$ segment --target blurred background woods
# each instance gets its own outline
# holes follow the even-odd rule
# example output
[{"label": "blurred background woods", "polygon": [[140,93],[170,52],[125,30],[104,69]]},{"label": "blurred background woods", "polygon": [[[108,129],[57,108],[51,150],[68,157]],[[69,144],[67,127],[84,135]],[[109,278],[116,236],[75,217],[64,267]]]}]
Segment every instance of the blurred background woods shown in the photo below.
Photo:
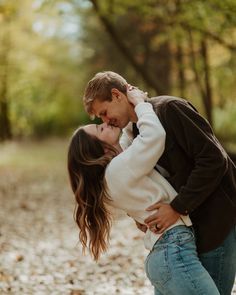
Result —
[{"label": "blurred background woods", "polygon": [[9,0],[0,0],[0,137],[2,141],[13,138],[32,137],[40,138],[55,135],[64,136],[80,124],[88,121],[88,117],[84,112],[81,100],[86,83],[97,71],[110,70],[118,72],[130,82],[148,91],[150,95],[169,94],[188,98],[210,122],[223,143],[227,144],[236,142],[236,72],[236,2],[232,0],[210,0],[206,1],[192,0],[150,0],[146,1],[110,0],[23,0],[19,1]]},{"label": "blurred background woods", "polygon": [[152,294],[152,288],[145,275],[143,264],[147,254],[143,246],[141,232],[137,231],[133,221],[127,217],[113,226],[110,252],[103,256],[101,262],[97,264],[81,254],[77,228],[73,220],[73,197],[69,184],[66,167],[66,150],[69,136],[76,127],[89,121],[81,102],[86,83],[98,71],[110,70],[118,72],[133,84],[148,92],[150,96],[166,94],[183,97],[192,102],[211,123],[219,139],[236,160],[236,59],[236,0],[231,0],[134,0],[0,0],[0,208],[0,294],[48,294],[52,295],[117,294]]}]

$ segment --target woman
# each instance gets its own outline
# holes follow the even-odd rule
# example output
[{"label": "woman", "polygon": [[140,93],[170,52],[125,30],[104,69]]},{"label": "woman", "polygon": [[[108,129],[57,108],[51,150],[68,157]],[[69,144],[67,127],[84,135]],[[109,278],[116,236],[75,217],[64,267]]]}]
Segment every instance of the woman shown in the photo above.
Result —
[{"label": "woman", "polygon": [[[165,132],[152,108],[151,104],[144,102],[146,95],[137,89],[127,90],[127,97],[134,106],[137,117],[137,125],[140,134],[124,152],[119,144],[120,128],[109,126],[105,123],[98,125],[93,124],[81,127],[74,133],[68,150],[68,168],[71,184],[77,203],[75,218],[80,230],[80,239],[84,250],[87,246],[96,261],[100,254],[107,249],[112,218],[111,207],[122,209],[137,222],[144,224],[144,220],[148,214],[145,208],[158,201],[169,202],[176,196],[176,192],[171,186],[153,167],[163,152],[165,141]],[[154,287],[156,295],[161,294],[176,295],[195,294],[220,295],[213,281],[198,259],[191,222],[188,216],[181,216],[174,225],[169,228],[162,234],[156,234],[148,229],[145,234],[144,241],[146,248],[151,251],[146,260],[146,269],[147,275]]]}]

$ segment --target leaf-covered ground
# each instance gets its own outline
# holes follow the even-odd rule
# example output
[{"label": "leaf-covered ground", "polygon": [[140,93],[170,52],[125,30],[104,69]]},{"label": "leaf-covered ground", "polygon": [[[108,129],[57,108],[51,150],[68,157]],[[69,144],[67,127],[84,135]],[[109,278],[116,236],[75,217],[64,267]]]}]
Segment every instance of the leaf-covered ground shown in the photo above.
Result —
[{"label": "leaf-covered ground", "polygon": [[73,219],[74,200],[70,190],[66,170],[66,145],[64,141],[55,140],[42,143],[11,143],[0,145],[0,279],[0,294],[29,295],[50,295],[57,294],[70,295],[97,294],[101,295],[110,294],[134,295],[139,294],[146,295],[153,294],[152,287],[145,275],[143,265],[147,252],[144,248],[142,241],[142,234],[136,228],[133,222],[127,217],[121,217],[114,225],[112,230],[111,243],[108,253],[102,256],[97,265],[88,255],[82,255],[80,246],[78,242],[78,232]]}]

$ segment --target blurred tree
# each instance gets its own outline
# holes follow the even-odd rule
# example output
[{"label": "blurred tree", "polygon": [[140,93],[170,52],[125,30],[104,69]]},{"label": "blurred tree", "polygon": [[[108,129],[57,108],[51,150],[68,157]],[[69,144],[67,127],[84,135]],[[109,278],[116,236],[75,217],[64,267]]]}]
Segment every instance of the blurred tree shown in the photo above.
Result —
[{"label": "blurred tree", "polygon": [[77,41],[78,24],[76,23],[77,17],[73,16],[72,6],[64,1],[38,1],[24,0],[20,2],[10,1],[0,1],[0,36],[1,40],[0,47],[0,55],[1,61],[0,66],[0,136],[2,140],[10,138],[11,134],[15,136],[25,136],[30,135],[43,136],[53,134],[63,134],[86,119],[81,100],[79,96],[84,82],[84,75],[80,68],[80,45]]},{"label": "blurred tree", "polygon": [[[170,73],[171,69],[171,58],[169,41],[165,37],[165,25],[164,27],[160,21],[158,27],[153,20],[148,21],[143,19],[135,5],[131,8],[127,6],[127,11],[122,11],[122,13],[116,13],[117,6],[114,0],[107,3],[93,0],[91,1],[96,12],[104,27],[106,32],[110,38],[110,42],[113,42],[123,56],[122,64],[127,65],[122,68],[132,67],[134,71],[145,83],[147,87],[154,89],[156,93],[164,94],[170,91],[171,85],[171,77]],[[113,63],[118,62],[113,50],[109,55],[113,55]],[[155,38],[158,34],[160,36],[159,43]],[[103,47],[106,52],[107,44],[103,44]],[[135,32],[134,34],[133,28],[135,28]]]},{"label": "blurred tree", "polygon": [[9,115],[9,92],[8,85],[10,72],[9,65],[10,53],[12,48],[11,39],[11,32],[10,27],[12,20],[15,16],[16,12],[15,7],[10,3],[5,1],[2,3],[0,3],[0,24],[1,28],[0,35],[0,45],[1,43],[0,52],[0,140],[10,139],[12,135],[11,121]]}]

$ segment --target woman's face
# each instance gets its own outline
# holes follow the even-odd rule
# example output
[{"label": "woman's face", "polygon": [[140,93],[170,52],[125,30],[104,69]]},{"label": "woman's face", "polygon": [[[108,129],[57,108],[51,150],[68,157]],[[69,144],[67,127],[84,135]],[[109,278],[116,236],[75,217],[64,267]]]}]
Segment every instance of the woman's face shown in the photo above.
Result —
[{"label": "woman's face", "polygon": [[119,139],[121,132],[120,128],[108,125],[107,123],[104,123],[99,125],[95,124],[86,125],[86,126],[82,128],[86,131],[85,132],[91,135],[95,136],[99,139],[111,145],[115,146],[119,141]]}]

